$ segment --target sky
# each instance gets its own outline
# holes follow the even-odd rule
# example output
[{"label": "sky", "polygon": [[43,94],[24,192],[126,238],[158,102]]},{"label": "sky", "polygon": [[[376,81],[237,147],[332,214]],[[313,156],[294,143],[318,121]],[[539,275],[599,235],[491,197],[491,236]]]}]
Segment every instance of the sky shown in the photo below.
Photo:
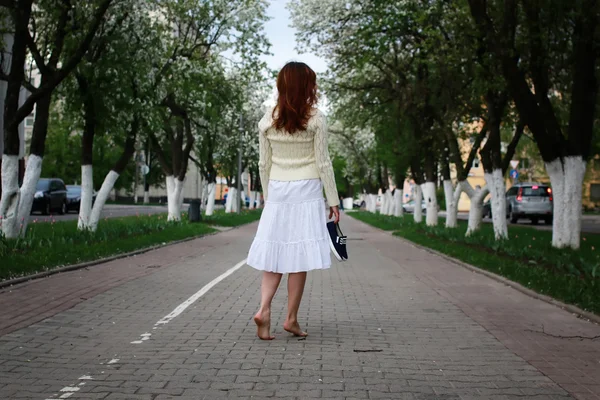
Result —
[{"label": "sky", "polygon": [[286,8],[287,0],[270,0],[270,5],[267,12],[271,20],[266,23],[265,28],[265,32],[272,45],[271,50],[272,56],[263,56],[263,60],[268,63],[269,68],[277,70],[281,69],[287,61],[298,61],[305,62],[318,74],[326,71],[327,66],[324,60],[316,55],[311,53],[305,53],[301,54],[297,52],[295,36],[296,30],[290,27],[291,23],[290,13]]},{"label": "sky", "polygon": [[[300,54],[296,49],[295,29],[291,27],[291,19],[290,14],[286,7],[288,0],[270,0],[270,4],[267,13],[271,19],[265,25],[265,33],[268,39],[271,43],[270,56],[264,55],[261,57],[267,64],[270,69],[279,70],[289,61],[300,61],[309,65],[317,74],[317,81],[319,78],[319,74],[325,72],[327,68],[326,62],[318,56],[312,53],[304,53]],[[328,108],[326,98],[322,97],[319,103],[319,108],[326,112]],[[269,99],[266,104],[274,105],[274,99]],[[273,91],[275,91],[275,82],[273,82]]]}]

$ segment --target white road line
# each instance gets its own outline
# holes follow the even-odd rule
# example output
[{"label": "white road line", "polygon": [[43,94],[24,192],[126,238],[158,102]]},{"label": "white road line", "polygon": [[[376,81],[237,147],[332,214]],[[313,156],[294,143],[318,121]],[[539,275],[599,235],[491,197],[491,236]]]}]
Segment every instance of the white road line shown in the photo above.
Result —
[{"label": "white road line", "polygon": [[[190,306],[207,293],[212,288],[246,264],[247,259],[244,259],[221,275],[216,278],[207,284],[194,294],[178,306],[170,313],[161,319],[154,325],[153,330],[160,326],[165,325],[185,311]],[[146,332],[140,336],[140,339],[131,342],[131,344],[140,344],[150,339],[151,333]]]},{"label": "white road line", "polygon": [[[88,375],[84,375],[79,378],[80,381],[84,381],[78,384],[78,386],[67,386],[61,389],[59,393],[62,393],[58,399],[66,399],[72,396],[81,389],[80,387],[85,385],[87,380],[92,380],[94,379],[90,376]],[[55,399],[57,398],[54,397],[50,398],[45,399],[47,400],[57,400]],[[55,396],[59,394],[57,394],[56,394],[52,396]]]},{"label": "white road line", "polygon": [[[155,323],[153,329],[157,329],[160,325],[165,325],[185,311],[188,307],[194,303],[208,292],[212,288],[246,264],[247,259],[244,259],[221,275],[210,282],[178,306],[170,313]],[[85,382],[80,382],[79,386],[68,386],[60,390],[62,394],[58,399],[66,399],[72,396],[76,392],[80,390],[80,387],[85,385]],[[130,343],[132,344],[140,344],[150,339],[151,333],[146,332],[140,335],[140,339]],[[80,381],[93,380],[92,376],[84,375],[79,378]],[[112,364],[116,363],[120,360],[115,358],[110,360],[107,364]],[[48,400],[56,400],[56,398],[49,398]]]}]

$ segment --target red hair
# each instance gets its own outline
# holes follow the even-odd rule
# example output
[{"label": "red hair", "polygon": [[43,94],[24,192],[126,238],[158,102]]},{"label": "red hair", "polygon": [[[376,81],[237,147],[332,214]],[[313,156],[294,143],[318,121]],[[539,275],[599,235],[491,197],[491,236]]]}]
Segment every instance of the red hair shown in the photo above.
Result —
[{"label": "red hair", "polygon": [[277,104],[272,113],[273,121],[273,127],[279,130],[284,130],[289,133],[306,130],[311,110],[318,100],[317,92],[316,75],[314,71],[307,65],[301,62],[288,62],[279,73],[277,79],[277,88],[279,94]]}]

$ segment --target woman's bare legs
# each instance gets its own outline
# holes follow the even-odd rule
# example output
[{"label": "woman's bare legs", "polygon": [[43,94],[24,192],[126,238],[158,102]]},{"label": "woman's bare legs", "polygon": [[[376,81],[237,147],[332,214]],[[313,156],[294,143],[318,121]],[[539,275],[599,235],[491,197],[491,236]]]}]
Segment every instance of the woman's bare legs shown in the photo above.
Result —
[{"label": "woman's bare legs", "polygon": [[302,331],[298,323],[298,312],[303,294],[307,275],[306,271],[297,273],[290,273],[288,276],[288,312],[286,320],[284,324],[284,329],[289,332],[297,336],[308,336],[306,332]]},{"label": "woman's bare legs", "polygon": [[272,300],[277,290],[282,278],[282,274],[264,271],[261,286],[261,305],[259,310],[254,317],[254,320],[257,326],[257,334],[260,339],[265,340],[271,340],[275,337],[270,335],[270,326],[271,306]]}]

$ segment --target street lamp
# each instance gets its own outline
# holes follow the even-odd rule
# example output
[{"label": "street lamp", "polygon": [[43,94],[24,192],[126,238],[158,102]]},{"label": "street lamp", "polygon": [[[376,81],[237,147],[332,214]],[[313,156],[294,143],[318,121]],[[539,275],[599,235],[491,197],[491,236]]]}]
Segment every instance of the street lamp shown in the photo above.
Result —
[{"label": "street lamp", "polygon": [[238,157],[237,180],[236,178],[237,186],[237,191],[236,195],[237,199],[232,199],[232,201],[236,201],[235,206],[236,204],[236,213],[240,214],[241,210],[240,200],[241,198],[241,180],[242,170],[241,172],[242,166],[242,148],[243,120],[243,116],[240,112],[239,129]]}]

